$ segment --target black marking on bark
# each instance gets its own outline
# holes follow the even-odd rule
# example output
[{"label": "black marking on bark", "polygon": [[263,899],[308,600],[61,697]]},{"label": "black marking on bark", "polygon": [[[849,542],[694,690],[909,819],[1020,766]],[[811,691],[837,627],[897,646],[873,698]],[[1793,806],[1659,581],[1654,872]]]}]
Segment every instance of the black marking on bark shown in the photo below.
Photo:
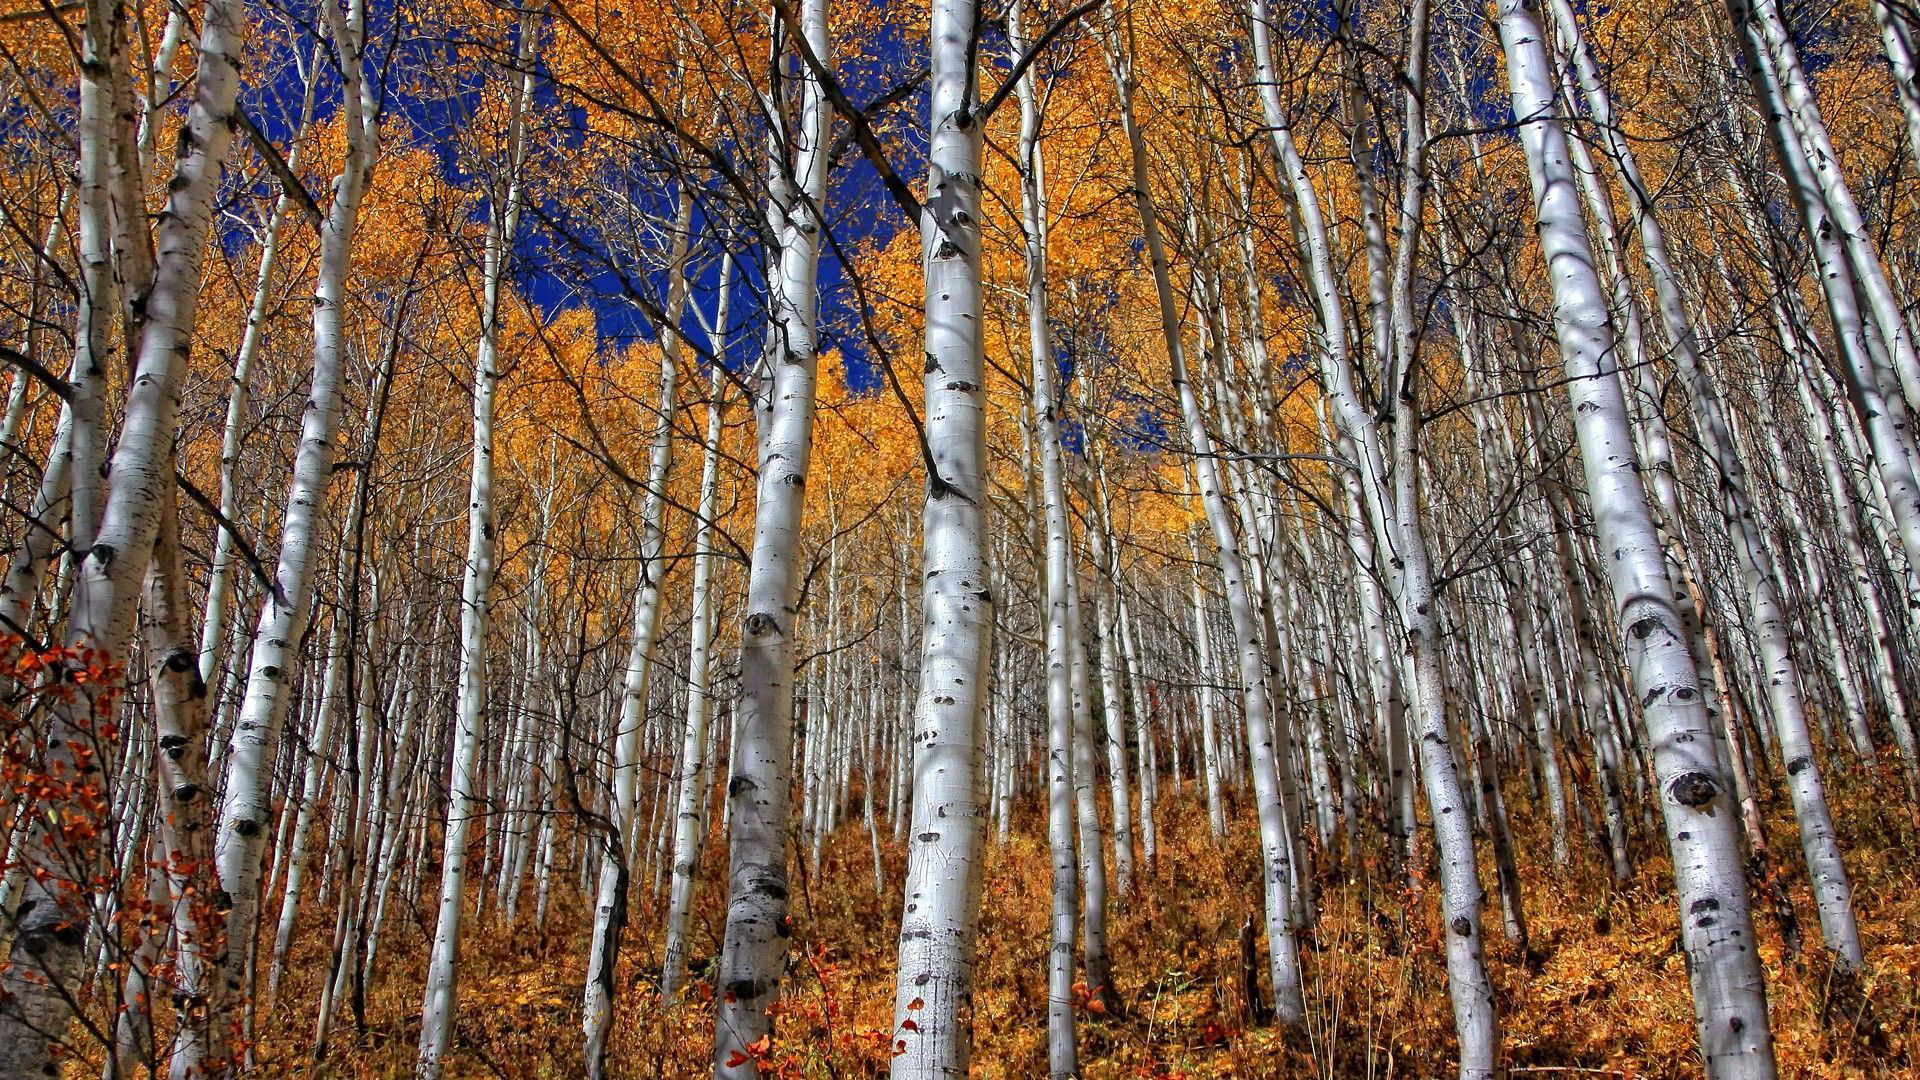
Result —
[{"label": "black marking on bark", "polygon": [[1669,794],[1680,804],[1691,807],[1700,807],[1712,801],[1718,793],[1718,787],[1713,777],[1703,772],[1691,771],[1676,777],[1669,786]]},{"label": "black marking on bark", "polygon": [[749,1000],[761,996],[768,986],[760,980],[748,978],[735,980],[727,984],[726,991],[737,1000]]},{"label": "black marking on bark", "polygon": [[1465,916],[1456,916],[1449,925],[1456,935],[1464,937],[1470,937],[1472,933],[1471,923]]}]

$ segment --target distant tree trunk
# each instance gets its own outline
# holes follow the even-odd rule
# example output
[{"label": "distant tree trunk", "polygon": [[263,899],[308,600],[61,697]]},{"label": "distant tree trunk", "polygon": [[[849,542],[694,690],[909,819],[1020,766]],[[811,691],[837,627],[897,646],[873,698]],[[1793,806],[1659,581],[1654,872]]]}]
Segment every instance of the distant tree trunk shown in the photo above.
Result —
[{"label": "distant tree trunk", "polygon": [[661,999],[673,1001],[685,970],[687,924],[700,855],[707,828],[711,786],[707,769],[710,715],[712,710],[710,662],[715,601],[713,536],[719,462],[724,431],[728,374],[722,363],[733,265],[729,255],[721,268],[719,300],[710,341],[712,359],[700,485],[694,527],[694,560],[686,716],[679,766],[680,790],[674,828],[671,879],[661,978]]},{"label": "distant tree trunk", "polygon": [[670,565],[665,558],[664,524],[676,408],[675,387],[681,350],[678,326],[687,302],[686,264],[691,236],[693,200],[691,191],[682,186],[672,233],[666,319],[657,329],[661,356],[660,395],[641,515],[642,542],[640,580],[634,599],[633,636],[626,663],[616,731],[611,810],[602,838],[603,848],[583,1004],[585,1072],[594,1080],[605,1074],[607,1043],[612,1027],[618,954],[627,919],[629,874],[638,863],[636,813],[652,656],[659,630],[663,580]]},{"label": "distant tree trunk", "polygon": [[1224,840],[1226,832],[1226,819],[1221,787],[1221,765],[1218,760],[1218,738],[1213,689],[1209,684],[1214,669],[1204,590],[1200,581],[1199,568],[1202,564],[1198,542],[1194,539],[1194,575],[1192,587],[1197,667],[1195,673],[1201,718],[1201,745],[1202,768],[1210,832],[1216,844]]},{"label": "distant tree trunk", "polygon": [[533,59],[537,32],[530,7],[520,20],[514,58],[522,73],[519,89],[510,100],[505,137],[505,169],[494,173],[482,261],[482,292],[472,388],[472,430],[467,544],[461,599],[461,631],[448,811],[443,837],[442,882],[428,971],[416,1074],[422,1080],[434,1080],[442,1074],[444,1057],[452,1039],[457,1003],[457,977],[469,828],[476,809],[478,774],[475,762],[483,739],[488,709],[488,634],[491,623],[491,590],[496,571],[494,503],[494,409],[499,379],[499,327],[503,286],[512,256],[520,209],[521,168],[525,153],[523,127],[534,89]]},{"label": "distant tree trunk", "polygon": [[1180,402],[1186,437],[1217,551],[1239,663],[1247,744],[1251,755],[1261,846],[1269,961],[1278,1018],[1289,1027],[1304,1020],[1304,1005],[1292,902],[1294,843],[1287,817],[1277,758],[1289,749],[1277,741],[1267,694],[1265,653],[1237,529],[1217,461],[1215,446],[1187,369],[1179,310],[1149,178],[1146,144],[1131,108],[1132,68],[1109,25],[1105,52],[1120,98],[1120,121],[1129,142],[1133,196],[1154,278],[1171,381]]}]

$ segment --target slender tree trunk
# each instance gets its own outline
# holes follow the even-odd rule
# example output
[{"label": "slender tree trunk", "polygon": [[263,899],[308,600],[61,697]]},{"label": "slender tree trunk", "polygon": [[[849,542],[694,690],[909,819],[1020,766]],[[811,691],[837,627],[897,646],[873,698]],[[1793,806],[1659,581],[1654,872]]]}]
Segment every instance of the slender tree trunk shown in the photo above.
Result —
[{"label": "slender tree trunk", "polygon": [[529,8],[520,21],[515,59],[522,73],[518,92],[512,97],[507,120],[504,172],[494,174],[483,254],[480,324],[472,388],[472,431],[467,545],[461,599],[461,630],[453,754],[442,855],[442,882],[422,1012],[421,1037],[415,1071],[420,1080],[438,1080],[452,1038],[457,1004],[457,977],[469,828],[475,813],[479,777],[476,760],[484,735],[488,710],[488,635],[491,622],[491,590],[496,571],[494,508],[494,408],[499,378],[498,344],[503,285],[516,236],[520,206],[524,116],[532,103],[536,28]]},{"label": "slender tree trunk", "polygon": [[925,386],[928,487],[922,521],[923,563],[921,675],[916,719],[913,797],[893,1019],[906,1048],[891,1059],[894,1079],[964,1076],[968,1070],[985,807],[982,791],[982,726],[989,694],[989,656],[994,604],[985,543],[988,525],[984,352],[981,327],[980,128],[974,83],[978,12],[973,0],[935,0],[932,10],[931,112],[925,209],[921,223],[925,293]]},{"label": "slender tree trunk", "polygon": [[[755,1057],[747,1048],[773,1031],[766,1007],[779,997],[789,933],[787,853],[796,605],[800,582],[799,537],[813,433],[817,373],[816,280],[827,155],[828,108],[816,78],[803,74],[801,119],[794,137],[792,197],[775,197],[768,224],[779,240],[769,298],[771,308],[765,362],[768,384],[754,406],[759,426],[759,468],[740,657],[739,730],[728,787],[730,826],[727,920],[717,990],[715,1054],[716,1078],[740,1080],[758,1075]],[[815,57],[828,57],[826,0],[802,0],[801,28]],[[784,167],[775,157],[776,190],[784,186]]]},{"label": "slender tree trunk", "polygon": [[[670,890],[661,975],[661,998],[673,1001],[685,969],[687,924],[708,818],[711,786],[707,767],[710,716],[712,709],[710,664],[715,603],[713,534],[721,440],[724,434],[728,375],[718,358],[723,355],[732,268],[731,256],[725,259],[720,274],[720,296],[710,341],[713,356],[694,540],[694,562],[686,713],[679,767],[680,790],[675,819]],[[866,782],[871,787],[872,775],[869,769]]]},{"label": "slender tree trunk", "polygon": [[1262,852],[1270,972],[1278,1017],[1290,1027],[1305,1018],[1292,906],[1293,842],[1286,816],[1277,760],[1288,748],[1277,742],[1265,684],[1266,666],[1257,613],[1253,609],[1237,530],[1199,399],[1189,378],[1180,328],[1180,313],[1148,176],[1146,146],[1130,105],[1134,73],[1109,26],[1106,52],[1120,95],[1120,120],[1130,146],[1134,202],[1141,222],[1157,292],[1165,347],[1171,364],[1171,381],[1180,402],[1189,448],[1218,552],[1218,565],[1225,585],[1243,692],[1245,732],[1251,759]]}]

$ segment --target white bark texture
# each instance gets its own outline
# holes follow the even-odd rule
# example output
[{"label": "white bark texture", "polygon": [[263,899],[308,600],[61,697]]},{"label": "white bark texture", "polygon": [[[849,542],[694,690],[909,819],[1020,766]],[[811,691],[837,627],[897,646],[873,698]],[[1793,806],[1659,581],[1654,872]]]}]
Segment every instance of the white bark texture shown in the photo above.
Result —
[{"label": "white bark texture", "polygon": [[[737,1080],[757,1076],[757,1064],[746,1048],[772,1030],[766,1008],[779,996],[790,925],[788,915],[787,831],[789,826],[795,627],[801,571],[798,544],[812,444],[818,360],[816,283],[827,156],[828,108],[816,78],[803,77],[801,117],[793,142],[792,194],[771,207],[769,226],[778,238],[765,363],[769,382],[755,408],[760,428],[754,530],[741,639],[738,732],[728,786],[730,829],[727,920],[716,995],[715,1077]],[[801,27],[816,58],[829,56],[825,0],[805,0],[800,10]],[[775,162],[775,177],[783,179],[785,166]]]},{"label": "white bark texture", "polygon": [[985,382],[982,330],[980,130],[973,75],[979,13],[973,0],[935,0],[932,11],[931,137],[921,234],[925,292],[925,394],[929,476],[923,517],[921,673],[914,739],[913,787],[894,1017],[906,1050],[892,1059],[894,1080],[966,1076],[968,1068],[985,806],[981,750],[988,684],[993,605],[985,541],[987,518]]},{"label": "white bark texture", "polygon": [[365,9],[358,3],[347,16],[328,8],[329,28],[345,80],[342,108],[347,144],[328,216],[323,225],[313,301],[313,368],[280,535],[280,549],[271,592],[262,600],[244,693],[225,759],[226,785],[214,855],[221,885],[229,901],[223,983],[215,991],[236,999],[247,992],[248,959],[259,901],[261,852],[270,818],[269,794],[272,768],[287,710],[290,680],[298,669],[298,650],[310,616],[315,565],[335,455],[345,377],[344,307],[359,208],[380,149],[370,87],[360,78]]},{"label": "white bark texture", "polygon": [[[158,261],[111,468],[100,526],[79,560],[67,638],[123,660],[131,635],[137,594],[163,514],[163,500],[174,483],[171,448],[178,418],[178,386],[185,369],[215,193],[230,137],[248,23],[239,0],[211,0],[202,11],[195,95],[181,134],[166,206],[156,225]],[[0,974],[0,1075],[27,1076],[49,1072],[72,1018],[69,994],[77,990],[82,966],[82,917],[46,888],[38,875],[30,875],[13,920],[14,936],[4,972]],[[80,717],[69,709],[57,716],[48,744],[63,748]],[[20,844],[30,868],[52,855],[36,831]],[[89,710],[91,700],[83,696],[71,709]]]},{"label": "white bark texture", "polygon": [[1739,825],[1716,756],[1693,660],[1688,651],[1639,478],[1602,287],[1596,273],[1576,191],[1540,20],[1532,0],[1501,0],[1498,25],[1508,68],[1510,93],[1532,182],[1540,241],[1553,289],[1555,330],[1564,362],[1589,497],[1615,603],[1614,616],[1649,740],[1670,847],[1701,1050],[1713,1080],[1772,1077],[1775,1073],[1764,986],[1740,856]]},{"label": "white bark texture", "polygon": [[502,292],[517,232],[522,187],[520,174],[525,152],[523,128],[534,90],[533,62],[536,29],[530,8],[520,21],[514,59],[523,72],[507,116],[503,168],[494,174],[483,253],[481,311],[472,387],[472,431],[467,544],[461,598],[461,630],[452,773],[449,779],[447,817],[443,834],[442,886],[428,971],[416,1074],[422,1080],[437,1080],[451,1038],[457,1005],[457,976],[468,832],[477,807],[476,761],[485,730],[488,707],[488,634],[491,621],[491,591],[497,567],[493,495],[494,473],[494,412],[499,379],[499,341]]}]

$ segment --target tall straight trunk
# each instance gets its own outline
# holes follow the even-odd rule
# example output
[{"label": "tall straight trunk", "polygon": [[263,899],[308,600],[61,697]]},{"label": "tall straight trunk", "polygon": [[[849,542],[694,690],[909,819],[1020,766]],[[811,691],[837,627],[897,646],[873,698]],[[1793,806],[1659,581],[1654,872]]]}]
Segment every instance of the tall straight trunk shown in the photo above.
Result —
[{"label": "tall straight trunk", "polygon": [[1192,586],[1196,653],[1195,679],[1199,684],[1196,689],[1201,715],[1201,761],[1210,833],[1216,844],[1225,839],[1226,820],[1221,788],[1221,765],[1217,759],[1218,739],[1213,690],[1210,684],[1213,668],[1212,653],[1204,591],[1197,568],[1203,563],[1195,540],[1194,573]]},{"label": "tall straight trunk", "polygon": [[[708,730],[712,708],[710,668],[713,636],[715,552],[713,534],[721,440],[724,434],[728,374],[722,364],[732,272],[731,255],[723,258],[718,304],[709,339],[712,359],[700,485],[695,519],[694,556],[686,713],[679,766],[680,792],[675,816],[670,891],[661,974],[661,998],[673,1001],[685,969],[687,925],[700,856],[707,829],[710,798]],[[868,799],[871,803],[872,772],[867,770]]]},{"label": "tall straight trunk", "polygon": [[596,1079],[605,1073],[607,1044],[612,1028],[618,954],[627,920],[629,874],[638,863],[637,789],[640,778],[652,656],[658,635],[663,579],[670,565],[665,558],[664,522],[676,407],[675,388],[681,348],[678,326],[687,301],[686,265],[691,236],[693,200],[691,190],[682,187],[672,231],[666,320],[657,328],[661,355],[660,394],[641,515],[642,542],[640,580],[634,597],[633,634],[626,663],[616,731],[611,813],[602,837],[603,848],[583,1004],[584,1065],[588,1076]]},{"label": "tall straight trunk", "polygon": [[[162,501],[174,482],[171,449],[178,417],[178,387],[185,368],[214,198],[230,136],[248,21],[238,0],[210,0],[202,12],[195,96],[182,132],[166,207],[156,226],[158,262],[108,483],[109,493],[97,535],[79,560],[67,638],[123,660],[131,634],[137,593],[162,516]],[[62,874],[37,825],[21,842],[31,873],[13,917],[13,938],[0,984],[0,1074],[26,1076],[51,1072],[73,1015],[70,994],[79,988],[83,938],[67,930],[85,918],[72,907],[76,899],[48,889]],[[57,711],[48,742],[61,755],[92,707],[90,695]]]},{"label": "tall straight trunk", "polygon": [[[1100,741],[1107,770],[1111,811],[1116,891],[1123,897],[1132,889],[1133,873],[1132,817],[1125,712],[1122,685],[1124,673],[1113,593],[1118,590],[1113,559],[1097,524],[1088,530],[1090,555],[1097,574],[1090,584],[1094,594],[1094,636],[1099,644],[1099,676],[1105,735]],[[1095,498],[1101,497],[1096,486]]]},{"label": "tall straight trunk", "polygon": [[[1051,937],[1048,955],[1048,1071],[1053,1080],[1066,1080],[1078,1072],[1075,1003],[1073,999],[1076,872],[1071,804],[1072,717],[1070,576],[1074,562],[1059,426],[1060,404],[1054,385],[1056,366],[1052,344],[1047,259],[1049,216],[1046,199],[1045,160],[1040,142],[1043,113],[1036,77],[1028,72],[1015,87],[1021,116],[1018,164],[1021,180],[1021,219],[1024,236],[1029,350],[1032,375],[1032,407],[1040,470],[1040,505],[1044,519],[1044,601],[1046,608],[1044,651],[1046,668],[1048,835],[1051,870]],[[1025,52],[1024,3],[1017,0],[1008,11],[1009,46],[1016,53]]]},{"label": "tall straight trunk", "polygon": [[260,851],[268,824],[272,764],[287,709],[287,689],[311,611],[315,558],[335,456],[346,361],[344,303],[360,204],[379,152],[373,89],[360,77],[365,8],[357,2],[346,16],[324,7],[340,70],[344,73],[343,117],[347,140],[343,167],[334,182],[334,200],[321,232],[321,246],[313,302],[313,370],[280,535],[280,549],[273,588],[262,604],[254,639],[245,694],[224,763],[227,777],[215,855],[221,886],[229,896],[223,993],[237,1001],[248,991],[250,951],[259,899]]},{"label": "tall straight trunk", "polygon": [[1493,1077],[1499,1070],[1499,1027],[1485,956],[1481,917],[1484,898],[1466,800],[1453,748],[1444,679],[1436,593],[1425,536],[1419,487],[1419,408],[1415,390],[1420,359],[1412,282],[1419,251],[1427,181],[1424,172],[1428,134],[1424,99],[1428,41],[1426,0],[1413,0],[1407,37],[1407,57],[1399,80],[1406,126],[1401,203],[1398,214],[1392,287],[1394,359],[1387,391],[1398,396],[1394,409],[1394,507],[1400,571],[1396,590],[1416,683],[1421,722],[1418,751],[1440,866],[1448,980],[1461,1052],[1461,1078]]},{"label": "tall straight trunk", "polygon": [[1728,10],[1739,36],[1757,45],[1755,56],[1770,64],[1790,121],[1797,131],[1813,177],[1824,198],[1837,239],[1845,253],[1869,313],[1909,408],[1920,407],[1920,358],[1905,311],[1881,260],[1880,251],[1848,183],[1778,0],[1728,0]]},{"label": "tall straight trunk", "polygon": [[929,476],[923,516],[921,675],[916,719],[913,794],[893,1018],[906,1048],[891,1060],[894,1079],[964,1076],[968,1072],[985,805],[982,789],[982,727],[989,696],[989,663],[994,604],[987,554],[988,503],[981,259],[980,118],[976,115],[975,58],[979,13],[973,0],[934,0],[932,8],[928,172],[921,230],[925,296],[925,410]]},{"label": "tall straight trunk", "polygon": [[1276,740],[1266,685],[1267,666],[1259,613],[1255,612],[1234,516],[1196,390],[1190,381],[1181,330],[1181,315],[1150,184],[1145,140],[1134,116],[1131,100],[1135,74],[1110,24],[1104,50],[1120,96],[1120,122],[1129,144],[1133,195],[1156,288],[1164,346],[1171,366],[1170,381],[1179,399],[1186,437],[1218,555],[1218,564],[1226,591],[1243,698],[1245,734],[1251,760],[1261,847],[1270,974],[1278,1018],[1289,1027],[1304,1020],[1304,1003],[1292,905],[1294,843],[1285,808],[1277,758],[1289,749]]},{"label": "tall straight trunk", "polygon": [[[799,542],[814,424],[818,353],[816,281],[827,158],[828,108],[817,78],[804,74],[799,129],[791,133],[792,191],[786,194],[785,147],[776,142],[769,227],[780,247],[769,255],[773,265],[763,393],[755,402],[759,442],[754,528],[741,640],[738,733],[728,787],[730,823],[727,920],[716,990],[715,1075],[730,1080],[757,1076],[757,1062],[748,1047],[772,1032],[767,1007],[777,999],[785,972],[788,900],[787,835],[790,822],[791,732],[796,608],[800,581]],[[829,56],[826,0],[802,0],[799,26],[816,58]]]},{"label": "tall straight trunk", "polygon": [[[1420,516],[1417,482],[1417,408],[1413,393],[1415,360],[1411,289],[1423,208],[1422,152],[1416,151],[1407,160],[1392,287],[1390,392],[1395,398],[1394,472],[1389,478],[1378,428],[1357,395],[1330,245],[1315,192],[1295,146],[1275,82],[1267,9],[1263,0],[1253,0],[1250,11],[1261,99],[1279,165],[1293,193],[1298,229],[1304,238],[1307,269],[1320,311],[1323,384],[1344,437],[1354,447],[1362,499],[1381,547],[1394,555],[1387,577],[1407,635],[1408,661],[1422,724],[1418,748],[1440,859],[1449,984],[1461,1050],[1461,1077],[1491,1076],[1497,1067],[1499,1033],[1482,943],[1480,911],[1483,902],[1464,794],[1453,754],[1444,697],[1434,592]],[[1409,145],[1424,148],[1425,5],[1415,5],[1405,75]]]},{"label": "tall straight trunk", "polygon": [[428,969],[416,1077],[433,1080],[442,1074],[442,1061],[452,1038],[457,996],[457,974],[469,825],[476,812],[477,754],[484,735],[488,706],[488,634],[491,621],[491,590],[496,571],[493,488],[494,470],[494,407],[499,377],[498,351],[502,290],[516,237],[521,195],[520,174],[525,153],[523,131],[534,88],[535,25],[530,7],[520,20],[514,60],[522,75],[507,116],[504,172],[494,173],[483,253],[481,310],[472,389],[472,430],[467,542],[461,600],[461,630],[452,769],[449,779],[447,817],[443,837],[441,890]]},{"label": "tall straight trunk", "polygon": [[[1141,855],[1147,869],[1151,873],[1156,860],[1158,839],[1155,812],[1158,790],[1157,742],[1155,738],[1136,650],[1131,612],[1118,577],[1114,580],[1115,619],[1129,712],[1134,725],[1137,754],[1139,805],[1138,823],[1141,840]],[[1112,532],[1110,519],[1105,527]]]},{"label": "tall straight trunk", "polygon": [[347,647],[345,616],[334,617],[328,636],[325,673],[317,707],[317,717],[305,739],[303,778],[297,794],[289,793],[286,803],[298,803],[289,838],[283,840],[286,846],[283,895],[263,997],[269,1009],[277,999],[280,982],[290,950],[304,886],[308,836],[320,806],[321,788],[332,757],[331,734],[341,692],[339,682]]},{"label": "tall straight trunk", "polygon": [[[273,298],[273,282],[283,233],[293,211],[292,198],[284,193],[276,199],[262,243],[245,329],[233,362],[219,462],[219,509],[228,523],[240,518],[239,473],[241,445],[245,434],[253,364],[266,333],[265,325]],[[235,535],[224,523],[217,527],[204,601],[199,663],[202,680],[213,679],[231,591]],[[293,149],[288,156],[289,168],[299,168],[303,148],[301,138],[311,124],[317,80],[313,75],[322,59],[318,44],[306,69],[308,73]],[[170,16],[168,28],[171,33],[174,19]]]},{"label": "tall straight trunk", "polygon": [[176,1009],[174,1075],[192,1076],[205,1067],[209,1047],[217,1045],[217,1036],[208,1029],[206,977],[214,962],[218,941],[198,898],[207,890],[211,871],[206,742],[209,706],[206,685],[199,675],[189,627],[190,605],[179,536],[176,495],[169,487],[161,497],[159,524],[148,574],[145,612],[147,653],[150,663],[155,742],[154,766],[164,808],[156,815],[156,835],[163,857],[147,871],[166,880],[169,917],[167,927],[176,952],[170,993]]},{"label": "tall straight trunk", "polygon": [[[124,7],[109,0],[88,0],[85,6],[82,75],[79,96],[79,184],[76,238],[81,283],[69,399],[70,497],[68,503],[69,543],[74,551],[85,552],[94,545],[103,499],[101,464],[107,459],[106,383],[110,358],[116,350],[113,331],[116,315],[122,312],[114,256],[117,249],[133,246],[132,221],[114,213],[116,99],[121,95],[116,83],[128,73],[122,56]],[[149,239],[143,234],[136,243],[143,248]]]},{"label": "tall straight trunk", "polygon": [[1103,1002],[1119,1002],[1110,982],[1111,963],[1107,925],[1108,893],[1105,834],[1098,804],[1089,661],[1084,637],[1077,567],[1070,563],[1066,571],[1068,678],[1071,691],[1071,764],[1082,911],[1081,919],[1082,961],[1088,993],[1098,994]]},{"label": "tall straight trunk", "polygon": [[1589,495],[1615,601],[1616,624],[1651,743],[1673,863],[1701,1051],[1714,1080],[1775,1076],[1764,984],[1740,859],[1739,827],[1728,799],[1701,695],[1637,471],[1624,396],[1610,357],[1614,349],[1604,292],[1597,276],[1570,168],[1565,132],[1554,110],[1555,94],[1541,23],[1531,0],[1500,0],[1499,31],[1507,63],[1512,104],[1529,168],[1541,247],[1553,288],[1555,330],[1565,367]]},{"label": "tall straight trunk", "polygon": [[[1792,119],[1792,110],[1773,66],[1765,37],[1745,0],[1731,0],[1729,9],[1747,80],[1758,103],[1782,178],[1808,237],[1834,333],[1834,345],[1843,362],[1850,397],[1870,450],[1875,473],[1885,494],[1900,549],[1910,566],[1920,566],[1920,479],[1913,462],[1920,454],[1906,421],[1910,415],[1899,378],[1885,366],[1883,347],[1860,309],[1858,274],[1837,234],[1844,232],[1815,173],[1815,168]],[[1912,598],[1917,584],[1909,579],[1902,588]]]},{"label": "tall straight trunk", "polygon": [[1916,65],[1915,27],[1908,17],[1913,9],[1903,4],[1897,5],[1889,0],[1871,0],[1870,7],[1880,31],[1884,51],[1906,123],[1908,140],[1907,151],[1914,165],[1920,166],[1920,69]]},{"label": "tall straight trunk", "polygon": [[1666,238],[1631,149],[1614,122],[1611,102],[1568,0],[1553,0],[1553,10],[1562,40],[1605,145],[1626,189],[1674,361],[1693,410],[1705,453],[1718,474],[1720,502],[1748,599],[1750,619],[1766,674],[1765,687],[1781,750],[1826,943],[1844,967],[1855,969],[1864,960],[1851,904],[1851,892],[1809,737],[1799,668],[1792,654],[1776,571],[1762,536],[1726,408],[1705,369],[1680,283],[1669,259]]}]

